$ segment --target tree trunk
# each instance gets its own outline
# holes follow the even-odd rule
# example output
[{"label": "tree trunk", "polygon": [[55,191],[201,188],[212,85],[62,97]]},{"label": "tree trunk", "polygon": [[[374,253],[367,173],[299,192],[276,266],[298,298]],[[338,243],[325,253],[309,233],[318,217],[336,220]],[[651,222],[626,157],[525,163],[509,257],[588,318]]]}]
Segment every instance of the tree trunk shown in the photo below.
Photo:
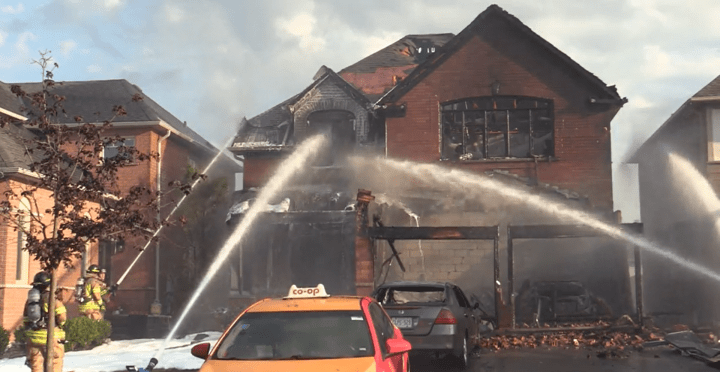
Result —
[{"label": "tree trunk", "polygon": [[55,339],[54,335],[55,319],[56,298],[55,293],[57,285],[56,280],[56,271],[54,268],[51,272],[50,292],[48,297],[47,328],[47,334],[46,351],[44,363],[44,372],[53,372],[53,362]]}]

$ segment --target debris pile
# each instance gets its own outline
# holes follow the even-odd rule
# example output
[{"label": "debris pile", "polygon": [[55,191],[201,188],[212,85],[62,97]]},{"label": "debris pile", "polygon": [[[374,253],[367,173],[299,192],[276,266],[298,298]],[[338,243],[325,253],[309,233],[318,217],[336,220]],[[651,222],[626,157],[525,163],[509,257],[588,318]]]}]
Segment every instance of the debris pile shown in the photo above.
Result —
[{"label": "debris pile", "polygon": [[629,328],[621,329],[602,322],[586,325],[574,324],[560,328],[550,328],[549,324],[541,328],[520,328],[504,334],[489,335],[478,340],[480,348],[486,350],[497,351],[505,349],[538,348],[545,347],[550,348],[581,349],[595,350],[599,358],[612,357],[626,357],[628,352],[635,350],[642,350],[646,342],[662,340],[662,336],[657,329],[635,328]]}]

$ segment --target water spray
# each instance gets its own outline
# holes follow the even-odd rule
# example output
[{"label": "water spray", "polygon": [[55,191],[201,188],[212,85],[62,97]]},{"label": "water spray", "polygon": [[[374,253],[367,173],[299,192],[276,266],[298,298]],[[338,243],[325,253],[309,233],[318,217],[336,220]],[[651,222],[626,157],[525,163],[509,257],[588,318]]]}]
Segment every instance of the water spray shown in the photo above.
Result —
[{"label": "water spray", "polygon": [[[714,219],[716,234],[720,235],[720,219],[718,215],[720,211],[720,200],[716,194],[712,186],[704,176],[686,159],[674,153],[668,155],[671,170],[675,179],[688,179],[692,180],[692,198],[698,198],[706,210],[707,214]],[[682,189],[682,193],[687,193],[687,189]]]},{"label": "water spray", "polygon": [[[116,289],[120,285],[142,255],[153,241],[163,229],[165,225],[160,225],[155,231],[151,237],[137,255],[117,282],[112,286]],[[224,147],[222,147],[211,161],[205,168],[201,174],[206,174],[223,153],[223,150],[229,146],[235,137],[231,136],[229,140],[226,142]],[[166,218],[167,221],[177,210],[182,204],[189,194],[184,194],[183,196],[171,211]],[[192,190],[202,178],[198,177],[190,186],[190,190]]]},{"label": "water spray", "polygon": [[157,354],[152,360],[157,361],[162,355],[168,343],[172,338],[205,288],[229,255],[238,245],[254,222],[265,210],[270,201],[303,167],[311,157],[315,155],[322,146],[328,141],[324,135],[316,135],[301,143],[292,155],[280,164],[276,172],[261,190],[257,198],[221,249],[197,288],[181,313]]},{"label": "water spray", "polygon": [[[419,216],[403,203],[399,200],[392,198],[385,194],[378,194],[375,201],[379,204],[386,204],[390,206],[395,206],[403,210],[415,223],[416,227],[419,227]],[[425,262],[424,253],[422,247],[422,240],[418,240],[418,247],[421,258],[422,268],[422,272],[424,276],[425,270]],[[389,264],[392,265],[392,260]]]},{"label": "water spray", "polygon": [[[358,157],[352,157],[351,162],[363,163],[367,167],[376,167],[383,166],[391,168],[395,172],[399,172],[425,180],[432,180],[435,185],[444,185],[465,193],[478,189],[490,191],[517,203],[528,205],[539,211],[549,213],[572,220],[604,233],[609,236],[626,241],[647,251],[669,260],[685,268],[720,282],[720,274],[714,270],[686,259],[661,246],[642,237],[629,233],[618,227],[602,221],[585,212],[577,210],[538,195],[528,194],[526,190],[518,189],[488,177],[456,169],[449,169],[439,165],[396,160],[383,158],[369,159]],[[467,188],[472,185],[477,188]]]}]

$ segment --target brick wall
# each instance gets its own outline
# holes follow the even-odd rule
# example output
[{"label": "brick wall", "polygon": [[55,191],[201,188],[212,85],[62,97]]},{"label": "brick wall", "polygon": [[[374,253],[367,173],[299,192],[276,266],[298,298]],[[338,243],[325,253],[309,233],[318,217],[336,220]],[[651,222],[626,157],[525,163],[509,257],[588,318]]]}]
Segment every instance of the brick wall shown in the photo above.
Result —
[{"label": "brick wall", "polygon": [[[128,274],[121,285],[117,294],[109,308],[114,309],[120,306],[126,313],[148,313],[151,304],[155,298],[156,277],[155,279],[157,246],[153,242],[141,256],[139,249],[145,246],[148,241],[144,238],[126,240],[125,250],[112,256],[111,260],[113,265],[112,278],[108,278],[109,282],[116,283],[139,254],[140,257]],[[178,137],[172,136],[162,142],[162,164],[161,189],[163,193],[167,190],[169,182],[175,180],[184,180],[191,151]],[[143,185],[155,191],[157,186],[158,163],[157,158],[119,169],[119,187],[124,192],[136,185]],[[136,148],[143,153],[158,153],[158,142],[165,134],[146,129],[126,129],[118,128],[113,134],[124,136],[135,136]],[[173,199],[176,203],[182,196],[179,191],[166,196],[162,204],[166,205],[162,211],[163,215],[167,215],[173,207]],[[160,250],[161,258],[164,251],[161,238]],[[201,159],[197,159],[198,166],[202,166]]]},{"label": "brick wall", "polygon": [[243,185],[244,190],[254,187],[258,188],[263,186],[265,183],[272,175],[282,161],[283,159],[278,156],[274,156],[272,157],[246,157],[244,162]]},{"label": "brick wall", "polygon": [[[405,118],[387,118],[387,152],[390,157],[410,159],[423,162],[431,162],[440,160],[440,136],[439,103],[469,97],[491,95],[490,87],[493,82],[500,82],[500,95],[519,95],[553,99],[555,112],[555,156],[557,161],[537,164],[539,182],[555,184],[588,196],[595,205],[608,210],[612,209],[612,196],[610,150],[610,122],[617,111],[617,107],[601,109],[589,106],[588,98],[599,93],[577,76],[557,67],[537,46],[527,43],[500,25],[493,32],[506,38],[505,43],[482,36],[474,36],[460,49],[396,102],[408,104]],[[503,169],[526,176],[535,173],[536,164],[532,161],[469,161],[452,165],[478,172],[495,169]]]},{"label": "brick wall", "polygon": [[[30,256],[25,276],[20,280],[16,280],[17,261],[18,233],[11,224],[4,222],[0,224],[0,246],[4,250],[0,258],[0,326],[7,330],[12,331],[21,325],[24,306],[34,275],[41,270],[40,263]],[[63,291],[61,300],[68,306],[69,317],[78,316],[77,306],[72,297],[75,282],[80,275],[80,260],[73,260],[71,267],[61,266],[57,272],[58,285]],[[36,194],[40,210],[52,207],[52,202],[49,191],[39,190]],[[15,190],[27,186],[20,182],[6,178],[4,182],[0,183],[0,190],[11,188]],[[97,245],[92,245],[88,253],[88,262],[97,264]],[[43,217],[49,222],[51,216],[47,215]]]}]

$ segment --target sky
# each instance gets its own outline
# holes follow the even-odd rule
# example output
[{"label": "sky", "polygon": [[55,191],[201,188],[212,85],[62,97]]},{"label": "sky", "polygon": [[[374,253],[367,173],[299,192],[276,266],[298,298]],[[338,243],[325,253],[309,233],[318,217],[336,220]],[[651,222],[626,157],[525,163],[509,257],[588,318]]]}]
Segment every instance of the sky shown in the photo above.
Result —
[{"label": "sky", "polygon": [[[131,365],[140,368],[145,368],[153,356],[160,355],[156,369],[199,369],[204,361],[191,355],[190,350],[196,343],[210,342],[214,345],[220,336],[221,332],[207,332],[200,334],[193,334],[177,339],[170,340],[161,355],[157,352],[163,347],[164,339],[145,339],[114,341],[101,345],[91,350],[83,351],[66,352],[64,359],[63,370],[78,372],[104,372],[125,371],[127,366]],[[4,372],[25,372],[29,370],[25,364],[25,357],[8,359],[0,359],[0,369]],[[208,336],[198,341],[193,341],[199,335]]]},{"label": "sky", "polygon": [[60,68],[55,71],[55,80],[80,80],[126,79],[219,148],[235,133],[241,117],[251,118],[304,89],[322,64],[338,71],[408,34],[459,32],[492,3],[496,3],[606,83],[617,86],[619,94],[629,100],[612,122],[615,209],[622,209],[626,223],[639,219],[635,168],[622,162],[685,101],[720,73],[720,22],[720,2],[713,0],[687,0],[681,7],[676,0],[508,0],[504,1],[438,0],[351,1],[347,0],[275,0],[253,1],[221,0],[34,0],[0,0],[0,80],[7,83],[40,81],[40,70],[31,64],[40,51],[50,51]]}]

